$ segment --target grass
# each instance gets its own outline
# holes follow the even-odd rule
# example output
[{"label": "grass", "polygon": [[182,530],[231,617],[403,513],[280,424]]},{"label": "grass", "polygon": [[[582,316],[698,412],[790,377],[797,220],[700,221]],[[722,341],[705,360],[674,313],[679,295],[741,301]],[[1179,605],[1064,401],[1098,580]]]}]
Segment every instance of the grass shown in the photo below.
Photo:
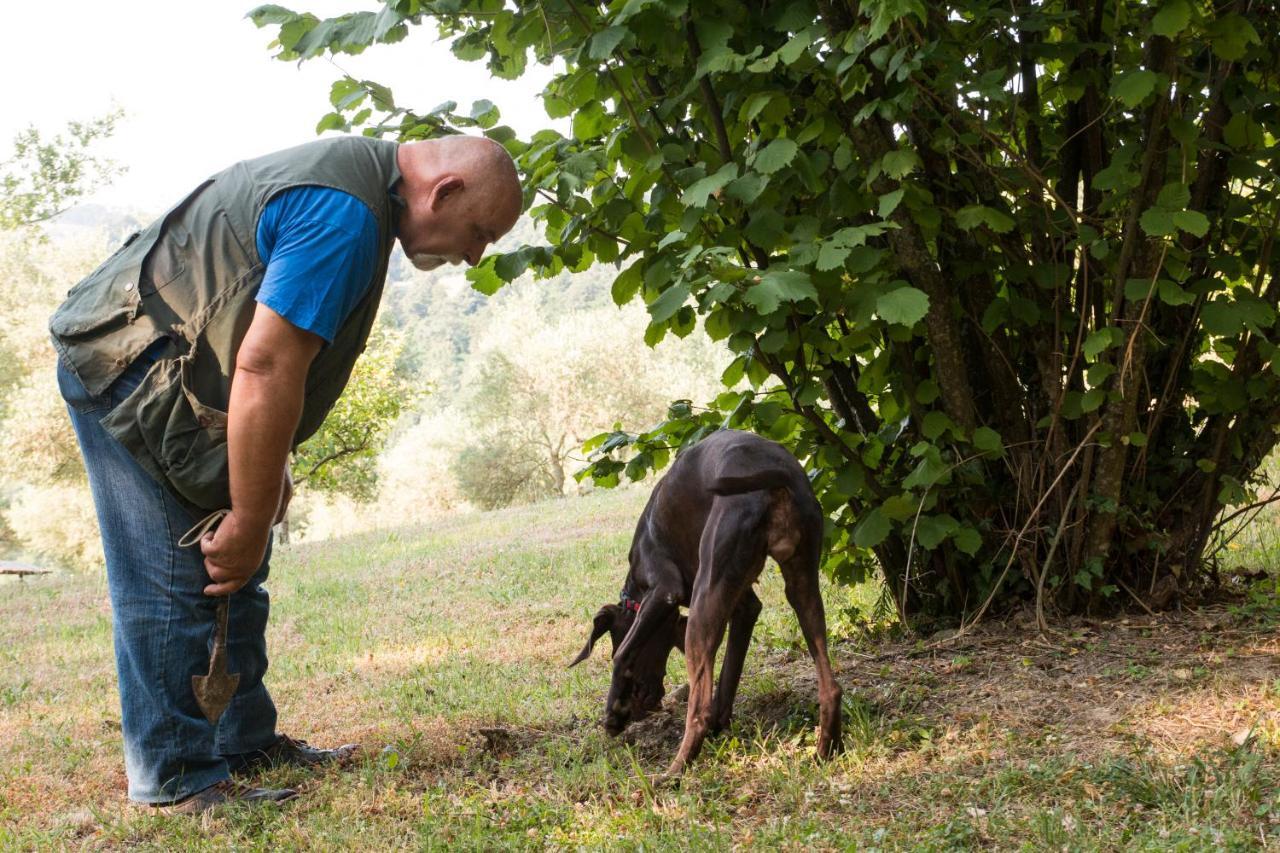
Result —
[{"label": "grass", "polygon": [[[0,587],[0,847],[82,846],[157,849],[446,848],[1080,849],[1250,849],[1280,845],[1280,674],[1276,666],[1278,609],[1270,580],[1236,603],[1193,613],[1066,624],[1053,642],[1040,641],[1022,625],[993,626],[941,647],[914,639],[858,639],[850,617],[874,602],[875,589],[826,589],[826,603],[847,636],[832,653],[845,691],[846,753],[824,766],[813,762],[815,703],[812,671],[774,569],[767,570],[760,590],[766,605],[747,666],[732,730],[708,745],[679,788],[653,790],[644,776],[664,768],[684,725],[679,705],[610,741],[597,725],[610,666],[604,649],[573,671],[565,667],[581,645],[596,607],[617,597],[631,531],[645,495],[624,491],[280,550],[272,567],[271,684],[286,732],[322,743],[359,741],[362,757],[348,769],[311,775],[274,770],[263,783],[301,785],[304,797],[280,810],[227,809],[203,819],[159,817],[125,803],[107,597],[100,578],[59,575]],[[682,683],[683,660],[673,657],[670,683]]]}]

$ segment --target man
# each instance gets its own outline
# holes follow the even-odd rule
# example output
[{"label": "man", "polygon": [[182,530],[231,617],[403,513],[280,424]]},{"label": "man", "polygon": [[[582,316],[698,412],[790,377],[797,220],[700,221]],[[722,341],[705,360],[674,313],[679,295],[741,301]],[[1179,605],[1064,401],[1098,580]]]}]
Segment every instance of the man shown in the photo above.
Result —
[{"label": "man", "polygon": [[[275,707],[262,679],[268,664],[264,639],[271,528],[289,501],[288,453],[318,428],[345,385],[371,330],[395,239],[417,268],[479,260],[485,247],[512,228],[521,210],[521,191],[514,164],[501,146],[487,139],[461,136],[401,144],[357,136],[323,140],[237,164],[209,179],[72,289],[49,323],[59,357],[58,378],[85,461],[105,548],[130,798],[174,812],[199,812],[228,801],[280,802],[297,792],[251,788],[231,780],[231,773],[277,764],[316,765],[344,759],[355,747],[322,750],[277,733]],[[207,721],[193,694],[192,677],[207,672],[216,601],[229,595],[228,668],[240,676],[237,691],[217,724]],[[188,532],[200,547],[182,547]]]}]

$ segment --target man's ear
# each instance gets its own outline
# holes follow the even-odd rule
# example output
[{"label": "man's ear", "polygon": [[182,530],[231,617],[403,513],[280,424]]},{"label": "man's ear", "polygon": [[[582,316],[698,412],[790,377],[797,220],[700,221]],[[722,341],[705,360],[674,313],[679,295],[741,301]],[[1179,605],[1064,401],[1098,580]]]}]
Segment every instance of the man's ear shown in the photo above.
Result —
[{"label": "man's ear", "polygon": [[673,627],[673,638],[675,647],[679,649],[683,655],[685,651],[685,639],[688,622],[688,618],[684,615],[679,615]]},{"label": "man's ear", "polygon": [[573,667],[587,658],[590,654],[596,641],[603,635],[611,630],[621,609],[618,605],[605,604],[596,614],[593,620],[593,627],[585,646],[569,667]]},{"label": "man's ear", "polygon": [[448,198],[464,188],[464,180],[459,175],[447,175],[439,180],[432,189],[432,193],[430,205],[433,210],[438,210],[441,204]]}]

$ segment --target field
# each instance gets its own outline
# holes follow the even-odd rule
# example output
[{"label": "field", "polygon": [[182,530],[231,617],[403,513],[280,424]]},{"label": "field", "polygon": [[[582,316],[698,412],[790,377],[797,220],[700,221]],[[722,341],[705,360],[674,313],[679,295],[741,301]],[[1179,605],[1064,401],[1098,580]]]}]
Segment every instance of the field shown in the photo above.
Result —
[{"label": "field", "polygon": [[[154,849],[450,848],[1075,849],[1254,849],[1280,846],[1280,622],[1274,579],[1259,580],[1228,601],[1193,610],[1066,623],[1043,639],[1016,618],[957,638],[872,634],[856,627],[874,589],[825,591],[840,636],[832,652],[845,693],[846,751],[827,765],[813,762],[814,678],[775,569],[769,568],[761,585],[765,608],[748,661],[733,729],[710,743],[679,787],[653,789],[644,777],[666,767],[684,723],[678,702],[613,741],[598,726],[608,677],[607,640],[590,661],[569,671],[597,606],[616,599],[642,492],[622,491],[281,550],[272,569],[271,684],[284,731],[320,744],[359,741],[362,757],[344,771],[273,771],[264,782],[301,786],[304,797],[278,810],[228,809],[201,819],[159,816],[126,804],[106,592],[101,578],[61,575],[0,584],[0,847],[131,847]],[[683,684],[683,660],[675,656],[668,685]]]}]

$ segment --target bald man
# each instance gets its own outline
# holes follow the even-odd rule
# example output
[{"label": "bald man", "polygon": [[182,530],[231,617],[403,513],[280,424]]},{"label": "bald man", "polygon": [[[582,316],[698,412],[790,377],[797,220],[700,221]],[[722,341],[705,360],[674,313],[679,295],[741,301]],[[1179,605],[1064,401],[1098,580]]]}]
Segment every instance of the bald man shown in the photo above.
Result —
[{"label": "bald man", "polygon": [[[277,732],[275,707],[264,683],[271,529],[290,501],[289,453],[317,430],[344,388],[373,324],[395,240],[416,267],[428,270],[445,263],[478,263],[484,249],[515,225],[523,198],[514,163],[501,146],[487,139],[460,136],[403,144],[363,137],[329,138],[237,164],[211,177],[74,287],[49,324],[59,357],[58,379],[84,458],[104,546],[111,603],[129,797],[168,812],[201,812],[225,802],[272,803],[293,798],[295,790],[252,788],[230,778],[281,764],[313,766],[344,760],[356,747],[320,749]],[[193,694],[192,677],[208,672],[216,601],[230,595],[229,670],[240,675],[236,693],[217,723],[207,720]]]}]

